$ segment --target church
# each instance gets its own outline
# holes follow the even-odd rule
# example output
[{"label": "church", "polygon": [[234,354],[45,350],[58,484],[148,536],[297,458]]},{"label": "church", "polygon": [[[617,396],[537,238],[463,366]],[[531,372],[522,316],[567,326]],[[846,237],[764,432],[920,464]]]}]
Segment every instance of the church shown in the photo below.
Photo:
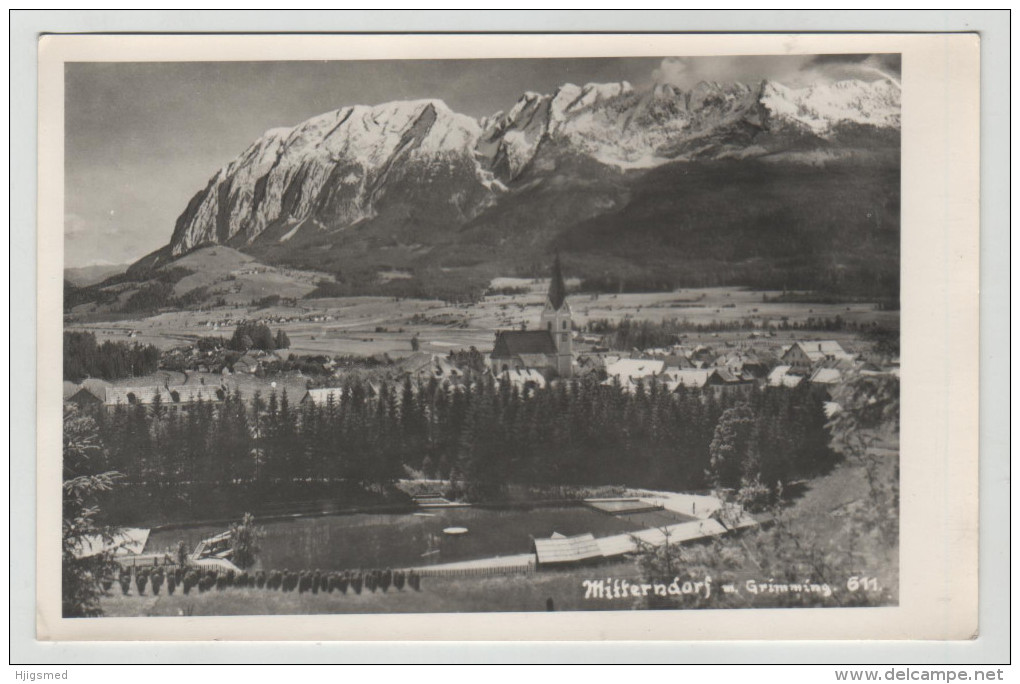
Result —
[{"label": "church", "polygon": [[539,330],[497,331],[495,343],[490,358],[492,371],[498,375],[503,371],[533,369],[551,377],[570,378],[573,372],[572,327],[572,314],[566,299],[566,288],[563,278],[558,255],[554,262],[551,280],[544,308],[540,320]]}]

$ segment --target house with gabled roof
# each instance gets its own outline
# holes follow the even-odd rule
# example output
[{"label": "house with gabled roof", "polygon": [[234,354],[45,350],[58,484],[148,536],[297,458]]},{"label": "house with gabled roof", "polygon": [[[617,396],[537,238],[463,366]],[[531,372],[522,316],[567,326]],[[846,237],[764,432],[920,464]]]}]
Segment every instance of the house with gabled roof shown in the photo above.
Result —
[{"label": "house with gabled roof", "polygon": [[260,365],[260,360],[249,354],[246,354],[234,362],[232,366],[232,371],[235,373],[255,373],[258,369]]},{"label": "house with gabled roof", "polygon": [[308,389],[300,403],[310,403],[319,406],[327,406],[331,400],[333,404],[338,404],[344,399],[345,390],[340,387],[329,387],[325,388],[316,388]]},{"label": "house with gabled roof", "polygon": [[459,367],[448,358],[442,355],[418,351],[397,361],[394,368],[398,378],[410,377],[414,384],[420,382],[426,384],[433,380],[444,386],[451,386],[463,384],[468,378],[469,372]]},{"label": "house with gabled roof", "polygon": [[818,364],[828,361],[839,361],[843,360],[852,361],[854,357],[845,351],[837,341],[831,340],[799,341],[784,350],[781,359],[782,363],[790,366],[797,372],[806,373]]},{"label": "house with gabled roof", "polygon": [[64,399],[65,402],[79,406],[81,408],[85,408],[94,406],[103,405],[105,400],[105,389],[102,396],[98,396],[91,388],[82,385],[77,391]]}]

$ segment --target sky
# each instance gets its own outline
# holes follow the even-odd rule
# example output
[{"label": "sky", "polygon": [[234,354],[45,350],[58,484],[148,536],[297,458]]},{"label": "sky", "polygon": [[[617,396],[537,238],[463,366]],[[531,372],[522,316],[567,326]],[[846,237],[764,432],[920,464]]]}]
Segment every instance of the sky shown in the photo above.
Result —
[{"label": "sky", "polygon": [[255,62],[68,63],[65,69],[65,267],[129,263],[168,243],[177,216],[211,177],[269,128],[294,126],[317,114],[356,104],[372,105],[400,99],[439,98],[457,112],[481,118],[510,108],[525,91],[550,93],[560,85],[627,81],[640,90],[661,81],[688,88],[703,80],[757,82],[768,77],[793,87],[850,78],[900,80],[899,55],[799,55],[787,56],[546,59]]}]

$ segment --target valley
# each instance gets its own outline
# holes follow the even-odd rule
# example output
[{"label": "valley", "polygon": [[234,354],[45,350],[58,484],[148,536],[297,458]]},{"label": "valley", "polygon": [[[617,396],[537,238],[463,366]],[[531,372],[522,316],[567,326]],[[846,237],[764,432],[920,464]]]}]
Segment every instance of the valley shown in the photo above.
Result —
[{"label": "valley", "polygon": [[[89,322],[69,315],[65,329],[94,332],[97,338],[153,344],[164,350],[192,344],[201,336],[230,336],[241,320],[264,320],[271,328],[284,330],[292,343],[287,353],[303,355],[344,355],[367,356],[386,354],[395,359],[412,354],[411,337],[418,336],[422,351],[438,354],[474,347],[483,352],[491,350],[496,329],[536,328],[548,283],[545,279],[500,278],[492,280],[491,287],[525,290],[518,294],[487,295],[474,304],[453,304],[437,300],[369,296],[305,299],[286,305],[250,306],[251,299],[267,296],[253,281],[247,281],[242,292],[232,296],[236,304],[189,310],[166,311],[145,317]],[[752,321],[757,325],[787,321],[801,324],[809,318],[840,318],[864,324],[877,323],[886,328],[898,329],[898,311],[879,311],[873,302],[828,304],[777,302],[762,303],[762,296],[774,297],[782,293],[722,287],[699,289],[683,289],[673,292],[572,295],[575,321],[581,330],[591,320],[619,321],[628,318],[651,321],[675,318],[699,324]],[[748,330],[689,333],[689,343],[749,344]],[[837,338],[853,338],[852,334],[830,333]],[[797,331],[786,334],[786,339],[797,339]],[[296,291],[300,286],[291,280],[288,285]]]}]

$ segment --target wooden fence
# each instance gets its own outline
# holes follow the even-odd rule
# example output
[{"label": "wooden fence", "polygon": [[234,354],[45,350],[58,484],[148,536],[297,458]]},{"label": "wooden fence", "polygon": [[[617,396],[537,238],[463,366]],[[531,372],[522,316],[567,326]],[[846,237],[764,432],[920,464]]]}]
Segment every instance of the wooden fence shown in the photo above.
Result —
[{"label": "wooden fence", "polygon": [[131,555],[115,556],[115,560],[123,567],[136,567],[140,568],[147,567],[157,567],[174,569],[178,566],[175,560],[167,559],[161,554],[149,554],[145,555]]}]

